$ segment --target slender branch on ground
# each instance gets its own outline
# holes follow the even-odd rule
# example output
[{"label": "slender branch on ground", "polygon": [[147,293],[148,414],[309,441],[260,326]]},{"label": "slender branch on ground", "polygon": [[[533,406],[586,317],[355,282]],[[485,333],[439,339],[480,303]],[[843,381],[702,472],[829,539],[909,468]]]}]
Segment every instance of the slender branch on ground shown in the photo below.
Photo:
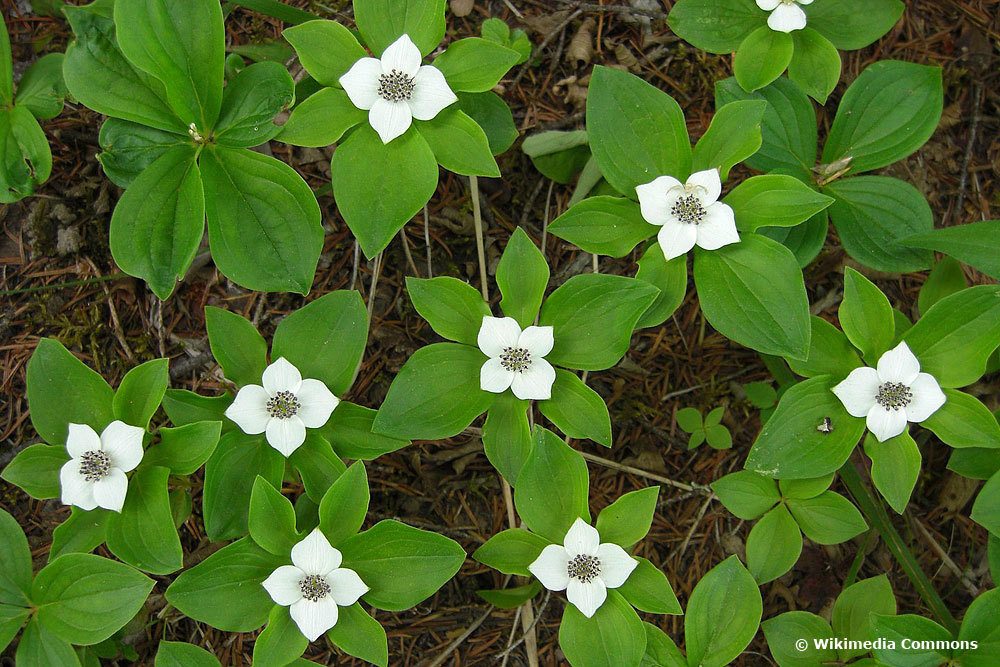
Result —
[{"label": "slender branch on ground", "polygon": [[411,251],[408,238],[406,237],[405,227],[400,229],[399,235],[401,239],[406,260],[409,268],[415,277],[420,277],[419,271],[416,266]]}]

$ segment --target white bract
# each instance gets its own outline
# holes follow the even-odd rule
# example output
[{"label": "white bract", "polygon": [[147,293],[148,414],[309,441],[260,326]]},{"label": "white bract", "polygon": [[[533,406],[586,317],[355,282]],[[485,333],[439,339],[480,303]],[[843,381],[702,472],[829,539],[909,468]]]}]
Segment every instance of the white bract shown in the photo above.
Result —
[{"label": "white bract", "polygon": [[516,397],[523,400],[548,400],[551,396],[551,388],[555,380],[555,369],[544,358],[552,349],[554,343],[552,326],[530,326],[522,331],[516,320],[509,317],[500,318],[484,316],[478,336],[478,346],[483,353],[490,357],[481,368],[480,381],[482,390],[499,394],[510,388]]},{"label": "white bract", "polygon": [[369,121],[385,145],[405,133],[410,126],[413,118],[424,121],[433,119],[440,111],[457,101],[457,97],[449,86],[442,72],[433,66],[421,65],[422,57],[420,51],[405,33],[383,52],[381,59],[366,57],[358,61],[338,80],[353,104],[360,109],[369,111]]},{"label": "white bract", "polygon": [[721,194],[721,180],[718,170],[710,169],[692,174],[684,184],[670,176],[661,176],[649,183],[636,187],[642,216],[648,223],[661,227],[657,237],[666,260],[670,260],[685,254],[696,245],[706,250],[714,250],[740,241],[732,208],[718,200]]},{"label": "white bract", "polygon": [[841,401],[848,413],[855,417],[866,417],[867,427],[881,442],[901,434],[906,428],[908,422],[921,422],[927,419],[945,403],[946,398],[935,378],[930,374],[920,372],[920,364],[905,342],[901,342],[897,347],[883,354],[877,362],[877,369],[862,367],[854,370],[832,390]]},{"label": "white bract", "polygon": [[247,385],[241,388],[233,402],[224,414],[239,426],[245,433],[253,435],[264,433],[269,444],[288,458],[304,442],[307,428],[319,428],[325,424],[340,401],[330,391],[323,382],[313,379],[303,379],[298,369],[282,357],[275,361],[265,369],[262,379],[263,386]]},{"label": "white bract", "polygon": [[608,589],[622,586],[639,563],[620,546],[612,543],[601,543],[598,531],[578,517],[566,534],[563,545],[547,545],[528,569],[545,588],[552,591],[566,590],[568,599],[586,618],[591,618],[606,600]]},{"label": "white bract", "polygon": [[760,9],[771,12],[767,22],[771,30],[787,33],[805,28],[807,23],[807,16],[799,5],[810,5],[814,0],[755,0]]},{"label": "white bract", "polygon": [[262,584],[276,604],[289,607],[290,616],[308,641],[314,641],[338,622],[338,608],[352,605],[370,589],[353,570],[341,567],[342,553],[332,545],[317,527],[303,540],[294,546],[291,551],[292,565],[279,566]]},{"label": "white bract", "polygon": [[142,444],[144,432],[142,428],[116,420],[107,426],[99,437],[93,428],[88,425],[71,423],[68,427],[67,450],[71,458],[60,470],[61,500],[65,505],[72,505],[88,511],[99,507],[120,513],[126,496],[128,482],[126,473],[134,469],[141,461],[144,453]]}]

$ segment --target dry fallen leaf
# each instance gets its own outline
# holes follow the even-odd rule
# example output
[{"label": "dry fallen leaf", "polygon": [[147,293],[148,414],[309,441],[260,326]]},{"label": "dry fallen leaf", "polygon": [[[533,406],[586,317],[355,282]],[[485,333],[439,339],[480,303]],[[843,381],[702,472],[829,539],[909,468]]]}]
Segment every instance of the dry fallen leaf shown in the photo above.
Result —
[{"label": "dry fallen leaf", "polygon": [[593,18],[589,18],[583,22],[570,42],[566,50],[566,60],[572,65],[579,67],[589,64],[591,60],[594,48],[593,43],[593,33],[596,23]]},{"label": "dry fallen leaf", "polygon": [[469,15],[473,10],[475,4],[474,0],[450,0],[450,6],[452,14],[457,17],[464,17]]}]

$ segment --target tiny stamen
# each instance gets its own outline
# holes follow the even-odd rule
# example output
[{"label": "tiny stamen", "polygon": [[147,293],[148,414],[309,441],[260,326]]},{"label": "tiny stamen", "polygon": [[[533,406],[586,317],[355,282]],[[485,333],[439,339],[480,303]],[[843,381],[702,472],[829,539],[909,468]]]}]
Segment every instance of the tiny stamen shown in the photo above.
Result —
[{"label": "tiny stamen", "polygon": [[99,450],[93,450],[83,453],[80,459],[80,466],[79,471],[86,481],[91,482],[96,482],[106,477],[109,473],[111,466],[111,458],[106,452]]},{"label": "tiny stamen", "polygon": [[681,196],[677,199],[671,209],[671,214],[682,223],[689,224],[700,224],[706,216],[707,212],[700,199],[697,195],[691,194]]},{"label": "tiny stamen", "polygon": [[407,74],[394,68],[390,73],[381,75],[379,79],[379,85],[377,90],[377,94],[384,99],[390,102],[400,102],[410,100],[414,91],[415,85],[415,79]]},{"label": "tiny stamen", "polygon": [[567,573],[570,578],[579,580],[584,583],[588,583],[601,574],[601,566],[600,561],[597,557],[588,555],[580,554],[570,560],[567,567]]},{"label": "tiny stamen", "polygon": [[505,347],[499,358],[502,367],[509,371],[521,373],[527,370],[531,365],[531,355],[525,348]]},{"label": "tiny stamen", "polygon": [[330,585],[324,577],[320,575],[307,575],[299,583],[301,593],[304,599],[314,602],[316,602],[326,597],[331,591]]},{"label": "tiny stamen", "polygon": [[897,410],[904,408],[912,402],[912,392],[909,387],[901,383],[891,382],[887,382],[882,384],[878,387],[875,399],[877,403],[886,409]]},{"label": "tiny stamen", "polygon": [[286,391],[281,391],[276,394],[267,401],[266,406],[266,410],[272,418],[281,419],[287,419],[297,414],[301,407],[301,403],[293,393]]}]

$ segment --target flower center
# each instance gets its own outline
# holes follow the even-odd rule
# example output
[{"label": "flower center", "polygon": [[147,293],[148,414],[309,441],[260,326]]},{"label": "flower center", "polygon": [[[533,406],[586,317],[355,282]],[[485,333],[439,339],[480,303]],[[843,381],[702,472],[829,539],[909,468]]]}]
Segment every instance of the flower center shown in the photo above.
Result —
[{"label": "flower center", "polygon": [[379,84],[377,94],[384,99],[390,102],[400,102],[410,100],[414,91],[416,79],[394,68],[390,73],[381,75],[379,79]]},{"label": "flower center", "polygon": [[502,367],[507,370],[513,372],[521,373],[527,370],[531,365],[531,355],[525,348],[507,347],[503,351],[499,358]]},{"label": "flower center", "polygon": [[80,459],[80,467],[79,471],[86,481],[91,482],[99,481],[107,476],[111,467],[111,458],[106,452],[99,450],[94,450],[83,453]]},{"label": "flower center", "polygon": [[671,213],[679,222],[687,224],[700,224],[704,219],[707,213],[700,198],[696,195],[692,194],[688,194],[678,198],[671,209]]},{"label": "flower center", "polygon": [[901,383],[891,382],[887,382],[882,384],[878,387],[875,399],[877,403],[886,409],[897,410],[904,408],[912,402],[912,393],[909,387]]},{"label": "flower center", "polygon": [[567,573],[570,578],[576,579],[584,583],[590,582],[600,574],[601,570],[600,560],[594,556],[581,554],[576,556],[568,562]]},{"label": "flower center", "polygon": [[324,598],[330,593],[331,589],[329,584],[323,576],[319,575],[306,575],[299,583],[301,593],[303,598],[312,602],[316,602]]},{"label": "flower center", "polygon": [[266,406],[267,411],[272,418],[281,419],[287,419],[297,414],[302,404],[293,393],[286,391],[281,391],[276,394],[267,401]]}]

